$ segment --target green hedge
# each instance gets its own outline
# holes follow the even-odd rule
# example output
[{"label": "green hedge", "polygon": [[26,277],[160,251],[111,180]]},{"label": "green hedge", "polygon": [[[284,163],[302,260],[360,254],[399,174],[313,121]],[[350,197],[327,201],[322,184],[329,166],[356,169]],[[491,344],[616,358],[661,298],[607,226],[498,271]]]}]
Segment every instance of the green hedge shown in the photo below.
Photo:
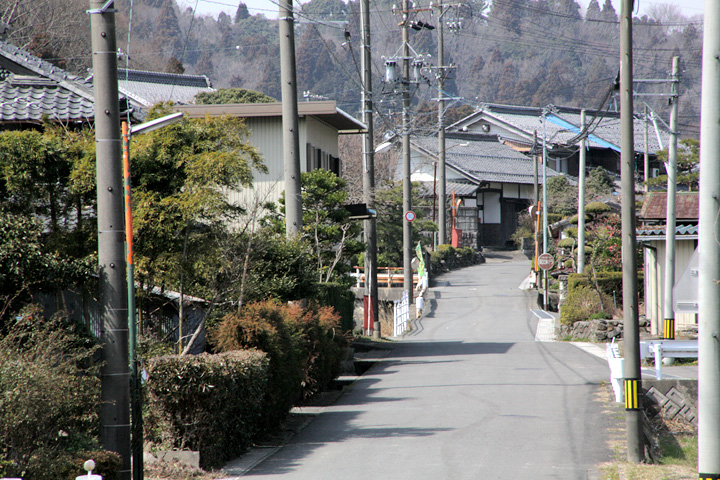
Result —
[{"label": "green hedge", "polygon": [[470,247],[455,248],[447,244],[438,245],[435,251],[431,252],[430,257],[430,273],[435,274],[454,269],[468,266],[480,263],[482,257],[481,254]]},{"label": "green hedge", "polygon": [[269,358],[269,386],[265,401],[262,428],[270,431],[276,428],[288,414],[291,407],[301,398],[309,396],[326,386],[340,372],[341,349],[345,342],[345,338],[340,328],[340,318],[331,307],[320,307],[312,305],[305,309],[295,304],[282,304],[277,301],[265,301],[245,306],[240,316],[233,314],[227,315],[210,336],[220,351],[255,348],[266,352]]},{"label": "green hedge", "polygon": [[[597,282],[599,287],[602,292],[615,300],[618,308],[622,308],[623,302],[623,291],[622,272],[597,272]],[[580,286],[588,286],[594,288],[591,274],[576,274],[568,275],[568,294]],[[644,277],[642,273],[638,273],[638,293],[641,298],[644,293],[643,285]]]},{"label": "green hedge", "polygon": [[249,447],[259,428],[268,387],[269,367],[267,355],[258,351],[235,351],[214,355],[156,357],[148,361],[147,367],[148,379],[145,385],[146,392],[145,439],[162,449],[188,449],[200,452],[200,460],[202,468],[217,467],[237,456]]},{"label": "green hedge", "polygon": [[352,331],[354,327],[353,315],[354,311],[355,294],[345,286],[338,283],[319,283],[318,288],[317,301],[321,306],[332,306],[341,317],[340,326],[343,331]]}]

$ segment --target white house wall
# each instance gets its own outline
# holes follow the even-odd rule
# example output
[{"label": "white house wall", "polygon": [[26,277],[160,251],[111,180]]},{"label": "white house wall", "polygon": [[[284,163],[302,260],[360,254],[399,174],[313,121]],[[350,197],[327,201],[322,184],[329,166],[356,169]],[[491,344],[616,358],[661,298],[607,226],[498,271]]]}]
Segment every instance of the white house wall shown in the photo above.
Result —
[{"label": "white house wall", "polygon": [[[662,336],[663,332],[664,316],[663,310],[664,298],[665,258],[666,249],[664,240],[648,242],[653,249],[645,248],[645,302],[646,316],[651,322],[651,333]],[[678,280],[688,264],[696,246],[696,241],[678,239],[676,243],[675,260],[675,278],[673,283]],[[679,314],[675,313],[676,330],[680,330],[697,324],[696,314]]]},{"label": "white house wall", "polygon": [[[267,202],[278,202],[285,188],[284,179],[284,151],[282,133],[282,118],[278,116],[272,117],[252,117],[244,119],[250,132],[249,143],[260,151],[269,173],[254,172],[253,188],[234,190],[228,192],[230,202],[250,210],[257,199],[259,204]],[[338,155],[338,133],[334,128],[312,117],[301,117],[298,122],[299,130],[299,151],[301,171],[307,171],[306,151],[307,142],[337,158]]]},{"label": "white house wall", "polygon": [[500,192],[483,192],[478,195],[478,206],[482,206],[482,210],[478,212],[478,216],[481,222],[485,224],[501,224],[501,203],[500,205],[501,196]]},{"label": "white house wall", "polygon": [[301,139],[300,144],[302,169],[305,171],[306,162],[305,161],[305,145],[309,143],[314,146],[335,157],[339,157],[338,137],[338,133],[336,129],[313,117],[305,117],[300,119],[300,124]]}]

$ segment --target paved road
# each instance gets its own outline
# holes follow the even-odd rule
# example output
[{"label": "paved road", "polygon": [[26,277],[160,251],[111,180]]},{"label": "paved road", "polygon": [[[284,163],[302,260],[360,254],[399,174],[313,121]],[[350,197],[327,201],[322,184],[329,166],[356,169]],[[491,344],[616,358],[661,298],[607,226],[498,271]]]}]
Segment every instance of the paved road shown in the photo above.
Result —
[{"label": "paved road", "polygon": [[518,288],[530,265],[524,257],[501,253],[492,255],[485,264],[444,275],[445,284],[433,290],[437,298],[412,334],[393,346],[392,352],[357,381],[335,404],[327,408],[283,448],[248,473],[245,478],[321,480],[388,479],[399,480],[576,479],[599,478],[593,471],[594,464],[611,459],[606,442],[609,420],[598,397],[609,371],[606,362],[567,343],[536,343],[532,298]]}]

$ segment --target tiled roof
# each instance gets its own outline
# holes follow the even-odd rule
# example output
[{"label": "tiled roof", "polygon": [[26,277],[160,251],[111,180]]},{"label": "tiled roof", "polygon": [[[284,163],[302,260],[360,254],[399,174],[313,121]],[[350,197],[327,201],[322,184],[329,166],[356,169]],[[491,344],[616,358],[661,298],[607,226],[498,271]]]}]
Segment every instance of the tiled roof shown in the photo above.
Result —
[{"label": "tiled roof", "polygon": [[[451,198],[453,191],[457,197],[474,197],[480,185],[473,183],[446,181],[446,196]],[[432,182],[419,182],[420,188],[420,195],[424,197],[431,197],[437,194],[437,186]]]},{"label": "tiled roof", "polygon": [[[473,135],[464,139],[446,138],[446,162],[447,166],[467,175],[478,182],[494,182],[524,184],[534,184],[534,167],[532,159],[502,143],[495,136],[485,136]],[[412,142],[415,147],[433,156],[437,155],[437,138],[432,135],[422,137],[413,137]],[[555,176],[560,174],[552,169],[547,169],[547,176]],[[537,181],[542,185],[542,168]]]},{"label": "tiled roof", "polygon": [[[509,138],[531,143],[536,131],[540,142],[544,134],[550,145],[561,145],[573,139],[579,131],[581,109],[568,107],[552,107],[544,126],[542,121],[543,109],[538,107],[515,106],[494,104],[485,104],[480,110],[448,127],[448,131],[473,131],[473,126],[484,119],[503,128],[508,129]],[[620,115],[615,112],[586,110],[586,122],[590,122],[596,114],[599,119],[595,128],[591,130],[589,139],[590,147],[619,149],[620,141]],[[634,122],[634,135],[635,151],[645,152],[645,122],[637,117]],[[648,130],[648,152],[653,153],[661,149],[654,126],[650,124]],[[669,131],[659,122],[658,128],[663,147],[667,146],[670,136]]]},{"label": "tiled roof", "polygon": [[[667,192],[649,192],[646,196],[639,215],[639,219],[652,220],[665,220],[667,216]],[[699,216],[699,192],[676,192],[676,218],[679,220],[698,220]]]},{"label": "tiled roof", "polygon": [[59,120],[64,122],[85,121],[94,117],[94,106],[93,101],[61,86],[55,81],[32,76],[20,76],[12,74],[4,81],[0,82],[0,122],[39,123],[45,117]]},{"label": "tiled roof", "polygon": [[120,92],[146,107],[165,101],[170,101],[181,104],[188,104],[193,103],[195,95],[201,92],[210,92],[214,91],[208,78],[204,76],[195,75],[175,74],[134,70],[118,69],[118,84]]}]

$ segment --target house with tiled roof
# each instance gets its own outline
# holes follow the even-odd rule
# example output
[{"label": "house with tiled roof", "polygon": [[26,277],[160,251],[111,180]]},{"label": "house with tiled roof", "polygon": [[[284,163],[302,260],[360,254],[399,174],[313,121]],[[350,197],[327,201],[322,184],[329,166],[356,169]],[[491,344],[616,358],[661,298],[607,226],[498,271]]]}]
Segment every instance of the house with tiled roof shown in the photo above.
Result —
[{"label": "house with tiled roof", "polygon": [[[230,202],[248,209],[257,200],[260,205],[269,202],[278,202],[285,188],[284,177],[284,156],[282,120],[282,104],[278,102],[266,103],[196,105],[176,105],[174,110],[183,112],[190,118],[228,115],[244,119],[250,133],[248,143],[258,149],[268,169],[267,173],[254,172],[253,187],[238,189],[229,193]],[[366,126],[338,107],[335,101],[315,101],[311,102],[298,102],[298,123],[300,168],[303,173],[317,169],[325,169],[342,176],[343,161],[339,153],[339,134],[358,134],[366,131]]]},{"label": "house with tiled roof", "polygon": [[11,44],[0,40],[0,128],[25,128],[42,124],[44,118],[68,125],[91,122],[94,115],[94,98],[91,84],[84,79],[73,75]]},{"label": "house with tiled roof", "polygon": [[194,98],[198,93],[215,91],[208,77],[201,75],[176,74],[160,72],[156,72],[118,68],[118,86],[120,94],[126,96],[134,102],[148,108],[160,102],[171,101],[178,104],[194,104]]},{"label": "house with tiled roof", "polygon": [[[0,128],[26,128],[41,125],[44,119],[66,125],[92,124],[94,117],[93,76],[78,77],[11,44],[0,40]],[[214,91],[208,78],[203,76],[121,69],[118,72],[118,84],[121,115],[131,113],[131,121],[141,122],[149,108],[158,102],[169,101],[178,104],[192,103],[196,93]]]},{"label": "house with tiled roof", "polygon": [[[649,192],[645,197],[643,205],[638,215],[637,240],[643,249],[645,314],[651,323],[651,333],[659,336],[663,335],[663,316],[667,226],[667,192]],[[675,260],[675,274],[673,285],[680,279],[698,245],[699,197],[698,192],[676,192]],[[697,315],[693,313],[684,313],[675,311],[675,327],[678,337],[686,330],[694,330],[697,326]]]},{"label": "house with tiled roof", "polygon": [[[534,203],[536,184],[543,186],[543,173],[540,167],[537,172],[533,158],[502,142],[497,135],[447,133],[446,138],[445,156],[446,166],[446,194],[450,197],[463,198],[463,206],[456,211],[456,228],[462,230],[465,241],[469,234],[477,246],[504,246],[512,243],[511,237],[518,225],[518,216]],[[423,182],[425,191],[436,192],[436,164],[438,157],[438,144],[436,136],[412,136],[411,141],[411,181]],[[545,173],[546,177],[560,174],[548,168]]]},{"label": "house with tiled roof", "polygon": [[[484,104],[477,111],[448,127],[447,132],[466,133],[480,133],[496,135],[507,144],[526,153],[536,146],[542,146],[544,139],[547,149],[549,167],[572,176],[578,176],[579,134],[581,130],[581,109],[576,108],[551,106],[546,108],[492,104]],[[620,115],[616,112],[591,110],[586,111],[586,124],[591,125],[588,129],[588,150],[586,163],[589,168],[600,166],[612,173],[620,174]],[[669,145],[670,132],[659,122],[647,122],[637,116],[634,123],[634,143],[640,171],[645,167],[642,158],[647,150],[649,156],[651,177],[663,173],[662,166],[656,159],[656,152]]]}]

